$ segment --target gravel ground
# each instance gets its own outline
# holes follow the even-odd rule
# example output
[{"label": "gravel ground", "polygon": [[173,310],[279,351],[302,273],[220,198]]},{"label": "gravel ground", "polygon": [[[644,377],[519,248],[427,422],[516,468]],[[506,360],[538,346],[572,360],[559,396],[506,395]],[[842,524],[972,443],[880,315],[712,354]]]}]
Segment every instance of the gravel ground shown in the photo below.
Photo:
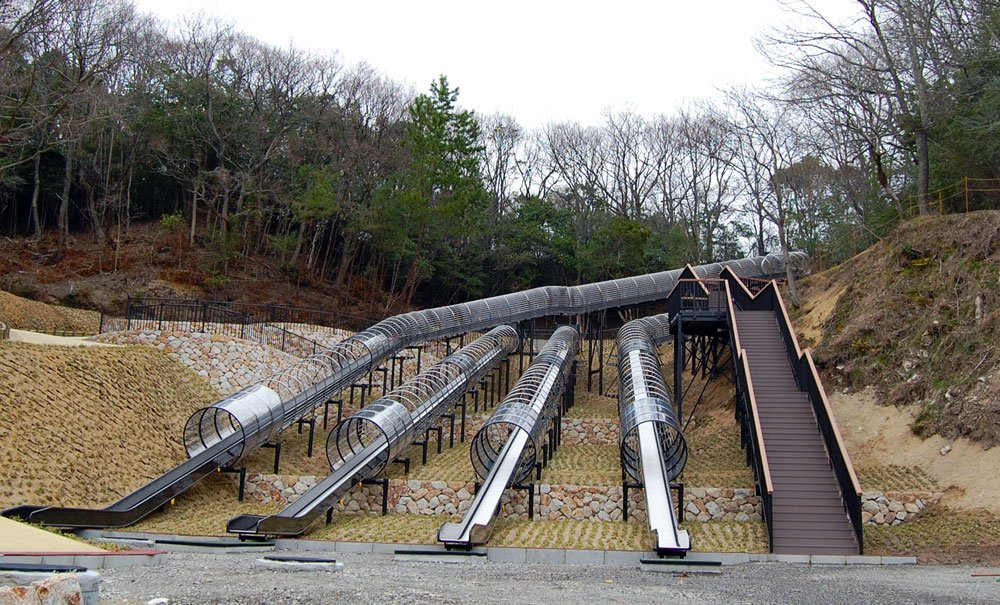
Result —
[{"label": "gravel ground", "polygon": [[780,564],[753,564],[722,568],[722,574],[685,577],[621,567],[490,563],[454,564],[423,562],[394,562],[389,555],[337,553],[336,558],[345,565],[342,572],[283,572],[254,570],[252,563],[260,554],[198,554],[176,553],[162,566],[102,570],[102,603],[143,603],[162,597],[173,603],[466,603],[500,603],[663,602],[711,604],[734,603],[806,603],[810,605],[856,603],[928,604],[933,603],[1000,603],[1000,585],[995,577],[974,577],[970,574],[998,571],[966,566],[835,567]]}]

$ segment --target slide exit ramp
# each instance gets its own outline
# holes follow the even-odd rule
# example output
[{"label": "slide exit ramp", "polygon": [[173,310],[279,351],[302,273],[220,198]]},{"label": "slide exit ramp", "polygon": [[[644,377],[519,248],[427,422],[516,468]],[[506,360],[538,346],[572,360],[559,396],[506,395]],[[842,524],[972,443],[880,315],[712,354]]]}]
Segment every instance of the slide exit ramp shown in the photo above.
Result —
[{"label": "slide exit ramp", "polygon": [[687,448],[677,416],[668,393],[656,346],[669,338],[670,321],[667,313],[627,322],[617,335],[619,385],[620,444],[622,469],[633,481],[643,485],[652,548],[660,555],[684,556],[691,547],[689,534],[678,527],[679,519],[671,496],[670,483],[683,471],[687,458]]},{"label": "slide exit ramp", "polygon": [[575,327],[563,326],[558,328],[500,405],[473,439],[471,454],[474,469],[483,482],[461,522],[444,524],[439,528],[438,540],[449,547],[469,547],[487,542],[491,533],[507,486],[526,480],[535,466],[541,438],[554,415],[579,345],[579,333]]},{"label": "slide exit ramp", "polygon": [[496,328],[406,382],[337,425],[330,433],[327,443],[327,453],[332,473],[277,514],[269,516],[241,515],[230,520],[227,527],[228,532],[243,535],[297,536],[303,533],[353,487],[362,481],[376,476],[435,421],[463,396],[467,390],[517,348],[520,338],[515,328],[505,325]]}]

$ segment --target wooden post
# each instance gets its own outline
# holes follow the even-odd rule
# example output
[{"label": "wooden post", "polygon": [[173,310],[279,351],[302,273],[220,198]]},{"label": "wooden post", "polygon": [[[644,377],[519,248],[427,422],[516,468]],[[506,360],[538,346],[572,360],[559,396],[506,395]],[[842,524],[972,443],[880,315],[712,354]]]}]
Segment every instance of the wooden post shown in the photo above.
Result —
[{"label": "wooden post", "polygon": [[968,176],[964,176],[965,194],[965,201],[966,213],[970,212],[969,211],[969,195]]},{"label": "wooden post", "polygon": [[858,252],[857,251],[857,245],[856,232],[855,228],[852,227],[852,235],[853,251],[853,255],[856,256]]},{"label": "wooden post", "polygon": [[943,192],[939,190],[939,216],[943,216]]}]

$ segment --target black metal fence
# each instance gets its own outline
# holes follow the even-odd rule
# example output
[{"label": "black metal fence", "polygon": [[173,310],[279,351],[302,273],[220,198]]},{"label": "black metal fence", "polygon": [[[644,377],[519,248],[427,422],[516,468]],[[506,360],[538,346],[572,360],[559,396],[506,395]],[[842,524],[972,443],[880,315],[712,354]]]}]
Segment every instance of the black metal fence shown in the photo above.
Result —
[{"label": "black metal fence", "polygon": [[304,324],[313,329],[341,330],[355,332],[367,327],[375,321],[359,315],[318,309],[279,305],[242,303],[188,299],[142,297],[128,299],[124,318],[102,317],[100,332],[148,329],[219,333],[260,343],[290,353],[311,354],[325,346],[279,324]]},{"label": "black metal fence", "polygon": [[378,319],[341,311],[333,311],[312,307],[190,299],[154,297],[142,297],[127,299],[125,319],[148,319],[155,308],[174,309],[170,313],[183,315],[191,321],[201,321],[208,322],[217,321],[216,317],[225,317],[227,322],[234,322],[246,316],[245,322],[263,322],[271,324],[301,324],[353,331],[360,331],[375,323]]}]

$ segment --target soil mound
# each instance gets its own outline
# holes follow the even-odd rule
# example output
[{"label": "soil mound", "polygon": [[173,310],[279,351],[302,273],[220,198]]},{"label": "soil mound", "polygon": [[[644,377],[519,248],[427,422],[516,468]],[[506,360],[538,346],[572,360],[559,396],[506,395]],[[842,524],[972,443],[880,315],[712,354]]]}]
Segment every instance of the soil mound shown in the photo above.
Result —
[{"label": "soil mound", "polygon": [[914,415],[913,431],[922,436],[937,434],[949,439],[965,437],[989,447],[1000,442],[1000,349],[996,346],[1000,333],[1000,211],[983,211],[962,215],[923,218],[909,221],[864,253],[828,271],[803,280],[803,308],[796,315],[797,329],[815,344],[816,362],[826,370],[828,386],[856,390],[870,385],[879,403],[908,406]]},{"label": "soil mound", "polygon": [[98,332],[100,325],[100,313],[92,311],[52,305],[19,297],[0,290],[0,321],[15,329],[46,331],[71,332],[94,334]]},{"label": "soil mound", "polygon": [[0,508],[22,504],[52,504],[89,507],[111,503],[186,459],[181,437],[185,422],[194,410],[217,400],[220,396],[194,373],[155,350],[134,347],[73,349],[12,342],[0,342],[0,465],[4,470],[4,480],[0,486]]}]

